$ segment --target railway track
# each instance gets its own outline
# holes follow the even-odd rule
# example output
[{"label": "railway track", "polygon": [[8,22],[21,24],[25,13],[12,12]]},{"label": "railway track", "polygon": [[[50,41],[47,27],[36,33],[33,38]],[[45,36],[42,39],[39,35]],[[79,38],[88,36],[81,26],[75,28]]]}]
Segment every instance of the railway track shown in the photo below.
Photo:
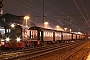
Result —
[{"label": "railway track", "polygon": [[27,49],[23,50],[15,51],[15,54],[12,54],[15,56],[11,56],[2,58],[4,60],[19,60],[17,59],[22,60],[29,60],[33,58],[47,54],[58,50],[63,49],[68,47],[77,45],[82,43],[81,41],[80,43],[74,42],[68,42],[70,43],[57,44],[50,45],[36,48],[34,49]]},{"label": "railway track", "polygon": [[[61,60],[85,60],[87,58],[85,58],[88,53],[89,51],[90,53],[90,47],[89,49],[90,45],[88,46],[86,45],[90,44],[90,42],[88,43],[87,43],[74,49],[70,52],[62,57]],[[86,48],[86,46],[87,46],[87,47]]]},{"label": "railway track", "polygon": [[[38,51],[38,52],[30,55],[28,54],[27,58],[25,55],[25,58],[21,58],[23,57],[19,58],[19,60],[27,60],[40,56],[53,52],[61,49],[66,48],[71,46],[71,44],[66,44],[68,45],[64,45],[61,47],[50,48],[45,50]],[[18,60],[17,58],[16,60]],[[73,43],[73,45],[74,45],[74,44]]]}]

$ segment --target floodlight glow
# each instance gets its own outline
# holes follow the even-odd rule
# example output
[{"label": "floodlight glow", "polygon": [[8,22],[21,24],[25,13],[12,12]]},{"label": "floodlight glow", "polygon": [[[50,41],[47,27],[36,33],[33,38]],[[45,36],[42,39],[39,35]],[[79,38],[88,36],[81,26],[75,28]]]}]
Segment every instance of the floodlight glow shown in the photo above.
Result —
[{"label": "floodlight glow", "polygon": [[11,27],[15,27],[15,25],[13,24],[11,24]]},{"label": "floodlight glow", "polygon": [[67,31],[67,28],[64,28],[65,31]]},{"label": "floodlight glow", "polygon": [[48,28],[48,24],[50,24],[48,22],[44,22],[44,27],[47,28]]},{"label": "floodlight glow", "polygon": [[30,18],[29,16],[25,16],[24,19],[26,19],[26,20]]},{"label": "floodlight glow", "polygon": [[46,25],[50,24],[48,22],[44,22],[45,26]]}]

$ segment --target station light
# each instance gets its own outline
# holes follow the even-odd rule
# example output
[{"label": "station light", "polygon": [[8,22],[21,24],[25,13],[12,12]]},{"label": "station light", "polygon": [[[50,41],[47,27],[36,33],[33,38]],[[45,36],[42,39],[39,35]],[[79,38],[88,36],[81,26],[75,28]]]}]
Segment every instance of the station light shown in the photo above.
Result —
[{"label": "station light", "polygon": [[48,28],[48,24],[50,24],[48,22],[44,22],[44,27],[47,28]]},{"label": "station light", "polygon": [[56,27],[56,28],[58,31],[60,27],[59,26],[58,24]]},{"label": "station light", "polygon": [[67,28],[64,28],[65,31],[67,31]]},{"label": "station light", "polygon": [[11,27],[15,27],[15,25],[13,24],[11,24]]},{"label": "station light", "polygon": [[26,27],[28,27],[27,20],[29,20],[30,17],[29,16],[25,16],[24,18],[26,21]]},{"label": "station light", "polygon": [[48,22],[44,22],[45,25],[48,25]]}]

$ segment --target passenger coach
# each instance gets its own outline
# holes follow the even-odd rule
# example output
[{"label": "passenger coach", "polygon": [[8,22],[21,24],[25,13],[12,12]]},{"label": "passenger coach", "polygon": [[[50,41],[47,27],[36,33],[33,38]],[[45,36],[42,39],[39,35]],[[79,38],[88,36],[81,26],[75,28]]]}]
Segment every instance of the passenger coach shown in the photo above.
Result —
[{"label": "passenger coach", "polygon": [[35,39],[39,40],[44,43],[50,43],[63,42],[68,41],[77,40],[85,38],[84,36],[83,38],[81,34],[77,34],[73,33],[60,31],[49,29],[39,27],[35,26],[33,27],[32,27],[28,30],[30,30],[30,39]]}]

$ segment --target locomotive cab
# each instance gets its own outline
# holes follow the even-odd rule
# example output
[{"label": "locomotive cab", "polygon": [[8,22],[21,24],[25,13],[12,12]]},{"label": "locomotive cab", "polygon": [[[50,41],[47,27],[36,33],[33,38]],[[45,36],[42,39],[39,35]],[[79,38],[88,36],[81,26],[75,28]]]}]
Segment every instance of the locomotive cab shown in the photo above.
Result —
[{"label": "locomotive cab", "polygon": [[11,48],[16,48],[18,46],[16,46],[18,42],[21,42],[19,41],[23,39],[21,39],[22,37],[22,27],[21,26],[16,24],[12,24],[12,25],[5,26],[5,38],[6,36],[5,42],[7,46],[7,42],[10,49]]}]

